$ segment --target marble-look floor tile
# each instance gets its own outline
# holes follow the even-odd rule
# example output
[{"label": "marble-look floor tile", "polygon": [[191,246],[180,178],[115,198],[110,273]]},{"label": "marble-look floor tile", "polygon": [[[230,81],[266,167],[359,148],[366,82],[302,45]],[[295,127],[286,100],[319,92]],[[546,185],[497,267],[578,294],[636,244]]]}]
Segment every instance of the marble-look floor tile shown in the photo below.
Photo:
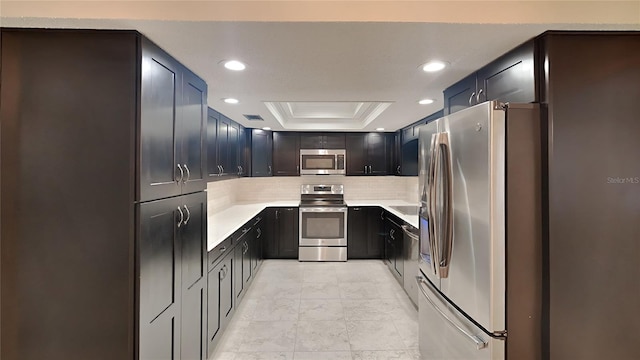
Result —
[{"label": "marble-look floor tile", "polygon": [[216,351],[207,359],[210,360],[235,360],[236,352],[228,352]]},{"label": "marble-look floor tile", "polygon": [[258,300],[252,315],[252,320],[257,321],[297,320],[298,320],[300,304],[300,299],[290,298],[275,298],[273,299],[262,299]]},{"label": "marble-look floor tile", "polygon": [[294,352],[294,360],[352,360],[352,356],[350,351],[341,351],[329,352],[320,351],[316,352]]},{"label": "marble-look floor tile", "polygon": [[299,314],[299,320],[344,320],[344,310],[341,301],[337,299],[304,299],[300,301]]},{"label": "marble-look floor tile", "polygon": [[252,321],[244,332],[244,337],[239,350],[242,352],[294,352],[296,336],[296,321]]},{"label": "marble-look floor tile", "polygon": [[347,328],[349,336],[349,340],[352,351],[359,350],[405,350],[404,342],[394,326],[390,326],[390,321],[347,321]]},{"label": "marble-look floor tile", "polygon": [[218,344],[216,348],[217,351],[226,352],[232,352],[239,351],[241,345],[244,338],[245,331],[249,326],[251,322],[238,319],[234,317],[222,334]]},{"label": "marble-look floor tile", "polygon": [[319,282],[317,283],[307,282],[302,284],[301,297],[303,299],[340,299],[340,294],[338,284],[334,283],[326,282]]},{"label": "marble-look floor tile", "polygon": [[394,319],[393,322],[407,349],[418,349],[419,345],[418,324],[417,320],[409,320],[411,321]]},{"label": "marble-look floor tile", "polygon": [[295,351],[305,352],[312,351],[349,351],[350,348],[346,325],[344,321],[298,321],[297,332],[295,344]]},{"label": "marble-look floor tile", "polygon": [[398,308],[393,299],[375,299],[349,300],[342,300],[346,320],[393,320],[393,314]]},{"label": "marble-look floor tile", "polygon": [[331,267],[327,267],[320,269],[312,268],[308,268],[304,270],[303,277],[303,282],[308,283],[328,282],[329,283],[337,283],[338,281],[335,269]]},{"label": "marble-look floor tile", "polygon": [[269,281],[258,284],[254,284],[255,287],[251,293],[247,293],[245,299],[249,296],[253,299],[263,299],[286,298],[294,298],[299,299],[301,295],[302,283],[296,282],[287,282]]},{"label": "marble-look floor tile", "polygon": [[258,301],[257,299],[248,298],[245,294],[245,299],[239,304],[233,317],[234,319],[243,320],[252,320]]},{"label": "marble-look floor tile", "polygon": [[415,357],[415,353],[410,351],[398,350],[396,351],[356,351],[352,352],[352,359],[355,360],[419,360],[420,356]]},{"label": "marble-look floor tile", "polygon": [[383,298],[394,299],[399,289],[387,285],[374,282],[352,282],[348,283],[338,283],[341,299],[379,299]]},{"label": "marble-look floor tile", "polygon": [[293,352],[238,352],[233,360],[291,360],[294,358]]}]

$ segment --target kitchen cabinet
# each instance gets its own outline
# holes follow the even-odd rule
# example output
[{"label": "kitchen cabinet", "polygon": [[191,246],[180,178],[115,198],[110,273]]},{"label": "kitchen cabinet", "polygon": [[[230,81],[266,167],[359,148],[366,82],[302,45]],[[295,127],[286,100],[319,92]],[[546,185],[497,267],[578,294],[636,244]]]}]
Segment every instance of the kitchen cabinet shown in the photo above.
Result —
[{"label": "kitchen cabinet", "polygon": [[272,171],[273,167],[272,162],[273,134],[269,131],[258,129],[251,129],[250,133],[251,143],[251,176],[258,177],[273,176]]},{"label": "kitchen cabinet", "polygon": [[[346,133],[346,139],[347,175],[387,175],[390,171],[390,167],[393,167],[392,162],[393,136],[385,133]],[[394,170],[391,170],[392,175]]]},{"label": "kitchen cabinet", "polygon": [[[218,140],[218,126],[220,118],[220,114],[212,108],[208,108],[207,115],[207,167],[208,181],[217,180],[220,175],[222,174],[219,161],[218,150],[219,143]],[[226,142],[226,136],[225,138],[225,144]]]},{"label": "kitchen cabinet", "polygon": [[205,186],[206,158],[206,107],[207,89],[206,83],[146,38],[142,38],[141,120],[140,189],[140,202],[204,190]]},{"label": "kitchen cabinet", "polygon": [[244,128],[229,118],[213,109],[209,108],[207,114],[207,132],[208,138],[207,149],[208,155],[207,168],[208,180],[211,181],[245,175],[246,161],[246,151],[247,143],[244,134]]},{"label": "kitchen cabinet", "polygon": [[235,245],[234,252],[236,267],[233,272],[234,291],[236,302],[239,302],[246,292],[247,285],[251,277],[251,247],[252,243],[251,238],[251,227],[246,224],[241,231],[241,233],[234,241]]},{"label": "kitchen cabinet", "polygon": [[263,258],[263,244],[264,238],[263,233],[264,223],[262,219],[264,215],[261,213],[253,220],[252,233],[251,237],[253,242],[253,246],[251,248],[251,273],[254,274],[257,272],[257,268],[262,264]]},{"label": "kitchen cabinet", "polygon": [[[166,358],[205,359],[202,355],[206,353],[206,329],[202,320],[206,318],[206,195],[203,191],[193,194],[147,202],[139,205],[140,231],[140,359]],[[182,344],[178,348],[171,344]]]},{"label": "kitchen cabinet", "polygon": [[345,133],[300,133],[300,149],[345,149]]},{"label": "kitchen cabinet", "polygon": [[300,137],[298,132],[273,132],[273,153],[272,157],[273,165],[273,176],[299,176],[300,150]]},{"label": "kitchen cabinet", "polygon": [[235,268],[235,257],[233,253],[229,253],[219,260],[210,271],[208,275],[207,308],[207,345],[208,349],[207,353],[210,358],[225,329],[235,312],[235,296],[233,290],[233,272]]},{"label": "kitchen cabinet", "polygon": [[1,201],[0,258],[2,277],[0,284],[0,359],[73,359],[203,359],[203,326],[207,284],[203,276],[205,255],[203,248],[206,237],[206,198],[204,191],[206,83],[136,31],[36,29],[2,29],[0,59],[0,127],[0,197]]},{"label": "kitchen cabinet", "polygon": [[237,176],[242,177],[251,176],[251,160],[250,151],[251,153],[250,142],[248,141],[247,132],[250,130],[239,124],[238,124],[238,132],[237,155],[237,162],[236,167],[238,170]]},{"label": "kitchen cabinet", "polygon": [[386,233],[385,235],[386,239],[385,246],[385,259],[389,268],[401,285],[403,284],[404,268],[404,234],[401,225],[404,223],[394,216],[386,212],[385,219],[385,229]]},{"label": "kitchen cabinet", "polygon": [[428,123],[444,116],[444,111],[440,110],[403,129],[402,132],[402,138],[400,150],[400,171],[396,173],[397,175],[408,176],[417,176],[419,171],[418,166],[418,157],[419,135],[420,127]]},{"label": "kitchen cabinet", "polygon": [[271,259],[298,259],[299,219],[299,209],[296,207],[290,207],[288,208],[268,208],[266,214],[267,237],[264,243],[264,258]]},{"label": "kitchen cabinet", "polygon": [[348,230],[347,253],[348,259],[382,259],[384,252],[384,235],[385,237],[383,209],[377,207],[349,207],[348,212]]},{"label": "kitchen cabinet", "polygon": [[505,54],[473,73],[444,90],[444,114],[450,114],[485,101],[496,100],[503,102],[534,102],[538,100],[535,81],[536,74],[534,58],[534,41],[530,40]]}]

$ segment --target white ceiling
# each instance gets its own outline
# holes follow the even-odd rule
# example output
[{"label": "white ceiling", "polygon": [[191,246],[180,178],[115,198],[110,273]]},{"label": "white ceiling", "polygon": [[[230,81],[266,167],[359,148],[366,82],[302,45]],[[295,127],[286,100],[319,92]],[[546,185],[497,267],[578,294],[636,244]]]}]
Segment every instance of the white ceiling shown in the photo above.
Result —
[{"label": "white ceiling", "polygon": [[[363,126],[362,130],[373,130],[380,127],[393,131],[438,111],[443,105],[442,90],[517,45],[549,29],[640,29],[640,25],[518,24],[392,23],[388,22],[259,22],[124,20],[90,19],[12,18],[3,17],[1,26],[18,27],[94,28],[136,29],[144,34],[208,82],[208,104],[246,127],[268,126],[276,130],[285,129],[268,110],[263,102],[392,102],[390,106],[372,121]],[[440,73],[424,73],[419,66],[432,59],[447,61],[450,65]],[[219,63],[226,59],[237,59],[246,63],[247,69],[239,73],[227,70]],[[264,117],[264,122],[248,122],[242,114],[256,114]],[[329,122],[325,125],[313,122],[313,129],[341,129]],[[418,105],[417,100],[430,97],[436,100],[432,105]],[[221,98],[239,98],[240,104],[225,104]],[[305,127],[298,124],[289,128],[299,130]]]}]

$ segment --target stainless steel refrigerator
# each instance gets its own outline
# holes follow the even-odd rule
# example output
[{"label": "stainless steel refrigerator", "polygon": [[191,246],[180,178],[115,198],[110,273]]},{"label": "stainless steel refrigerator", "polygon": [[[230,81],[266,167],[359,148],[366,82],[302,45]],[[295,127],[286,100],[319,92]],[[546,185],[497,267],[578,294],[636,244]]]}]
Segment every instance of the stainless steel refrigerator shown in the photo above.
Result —
[{"label": "stainless steel refrigerator", "polygon": [[420,349],[423,359],[539,359],[541,350],[541,246],[541,136],[539,107],[534,104],[511,104],[507,106],[494,102],[486,102],[442,118],[421,127],[419,138],[420,244],[419,274],[416,278],[419,289],[419,322]]}]

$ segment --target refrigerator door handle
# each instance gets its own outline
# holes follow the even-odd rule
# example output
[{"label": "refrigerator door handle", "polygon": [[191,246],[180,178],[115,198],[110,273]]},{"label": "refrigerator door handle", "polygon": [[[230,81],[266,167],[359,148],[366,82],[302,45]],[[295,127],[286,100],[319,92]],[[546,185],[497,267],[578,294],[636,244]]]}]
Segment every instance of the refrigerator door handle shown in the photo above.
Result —
[{"label": "refrigerator door handle", "polygon": [[452,170],[450,145],[448,132],[438,133],[437,145],[438,147],[436,165],[436,176],[439,186],[442,190],[442,203],[440,207],[443,211],[442,215],[445,221],[438,221],[438,232],[441,239],[442,249],[439,249],[440,254],[439,261],[441,278],[447,278],[452,255],[453,241],[453,230],[452,181],[453,177]]},{"label": "refrigerator door handle", "polygon": [[437,237],[435,226],[436,226],[435,215],[435,160],[437,157],[437,153],[438,149],[437,144],[438,133],[432,135],[430,147],[430,152],[429,167],[427,175],[427,207],[428,225],[429,247],[432,271],[437,276],[435,277],[440,278],[439,265],[439,241]]},{"label": "refrigerator door handle", "polygon": [[437,313],[451,325],[461,333],[472,342],[475,344],[477,350],[485,349],[489,344],[476,335],[470,333],[466,330],[457,324],[442,311],[424,289],[424,286],[428,286],[424,280],[421,276],[416,276],[416,281],[419,289],[422,294]]}]

